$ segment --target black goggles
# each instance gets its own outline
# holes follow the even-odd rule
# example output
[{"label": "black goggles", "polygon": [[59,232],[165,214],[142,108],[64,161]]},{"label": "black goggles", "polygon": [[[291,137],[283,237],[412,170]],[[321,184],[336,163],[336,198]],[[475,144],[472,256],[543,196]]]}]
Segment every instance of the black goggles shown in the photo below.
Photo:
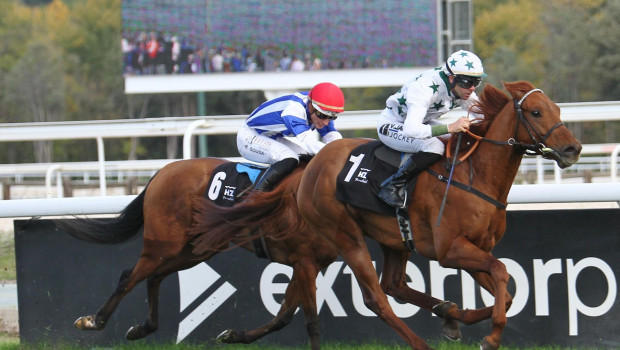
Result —
[{"label": "black goggles", "polygon": [[465,76],[461,75],[456,75],[455,78],[456,84],[465,89],[469,89],[472,87],[478,87],[480,84],[482,79],[478,77]]},{"label": "black goggles", "polygon": [[332,116],[324,114],[315,109],[315,113],[318,118],[324,120],[336,120],[337,118],[337,116]]}]

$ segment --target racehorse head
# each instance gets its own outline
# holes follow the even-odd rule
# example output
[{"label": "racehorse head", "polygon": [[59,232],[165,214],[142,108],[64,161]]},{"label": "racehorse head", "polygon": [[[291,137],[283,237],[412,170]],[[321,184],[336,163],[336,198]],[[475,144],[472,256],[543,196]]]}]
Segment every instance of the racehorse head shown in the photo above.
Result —
[{"label": "racehorse head", "polygon": [[[532,155],[540,155],[545,158],[554,160],[560,168],[565,168],[578,161],[582,146],[560,119],[560,108],[541,90],[536,88],[530,83],[526,81],[504,83],[506,90],[511,94],[513,104],[506,104],[505,108],[512,108],[516,114],[515,119],[515,126],[508,140],[518,151]],[[482,111],[489,106],[497,106],[497,103],[489,103],[489,101],[497,101],[499,90],[491,85],[487,84],[481,97],[480,107]]]}]

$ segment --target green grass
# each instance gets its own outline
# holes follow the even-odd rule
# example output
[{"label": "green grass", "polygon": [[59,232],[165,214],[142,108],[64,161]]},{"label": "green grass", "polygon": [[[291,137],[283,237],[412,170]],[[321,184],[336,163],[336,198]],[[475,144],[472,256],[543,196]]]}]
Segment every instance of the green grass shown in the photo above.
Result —
[{"label": "green grass", "polygon": [[[160,344],[160,345],[140,343],[126,344],[116,346],[100,347],[78,347],[68,344],[50,344],[44,343],[25,345],[20,345],[16,339],[9,340],[3,339],[0,334],[0,350],[80,350],[84,349],[93,350],[165,350],[169,349],[182,350],[199,350],[207,349],[204,345],[196,344]],[[411,348],[401,344],[392,344],[372,343],[357,345],[338,343],[322,343],[321,350],[407,350]],[[211,346],[208,349],[220,350],[288,350],[309,349],[309,346],[301,347],[289,347],[268,345],[242,344],[239,345],[225,344]],[[479,344],[466,344],[458,342],[449,342],[434,343],[430,345],[437,350],[464,350],[479,349]],[[532,347],[501,347],[501,350],[575,350],[596,349],[594,348],[568,348],[552,346],[540,347],[534,346]]]},{"label": "green grass", "polygon": [[13,235],[5,234],[0,234],[0,281],[15,280],[16,278],[16,270],[15,253],[14,240]]}]

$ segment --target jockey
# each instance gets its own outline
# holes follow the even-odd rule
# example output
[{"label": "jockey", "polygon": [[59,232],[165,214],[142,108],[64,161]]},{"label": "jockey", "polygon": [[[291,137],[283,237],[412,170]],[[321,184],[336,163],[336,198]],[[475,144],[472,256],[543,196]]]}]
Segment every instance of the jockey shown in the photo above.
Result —
[{"label": "jockey", "polygon": [[[325,82],[316,85],[308,92],[300,92],[279,97],[265,102],[252,112],[246,120],[246,124],[237,134],[237,146],[241,155],[248,160],[271,165],[253,187],[257,190],[266,191],[271,190],[275,184],[297,167],[300,155],[316,155],[326,143],[343,138],[334,125],[334,121],[344,109],[344,95],[339,87],[329,82]],[[317,139],[314,130],[321,136],[322,141]]]},{"label": "jockey", "polygon": [[402,164],[396,173],[382,183],[379,197],[388,204],[397,207],[404,207],[407,194],[403,190],[407,182],[427,167],[442,158],[445,146],[436,136],[467,131],[469,127],[469,118],[463,117],[448,125],[437,121],[439,117],[456,107],[468,110],[479,99],[474,91],[481,82],[482,77],[486,76],[480,58],[470,52],[461,50],[451,54],[443,66],[427,71],[407,83],[396,93],[388,97],[385,108],[379,117],[377,130],[379,138],[385,145],[400,152],[411,153],[411,157]]}]

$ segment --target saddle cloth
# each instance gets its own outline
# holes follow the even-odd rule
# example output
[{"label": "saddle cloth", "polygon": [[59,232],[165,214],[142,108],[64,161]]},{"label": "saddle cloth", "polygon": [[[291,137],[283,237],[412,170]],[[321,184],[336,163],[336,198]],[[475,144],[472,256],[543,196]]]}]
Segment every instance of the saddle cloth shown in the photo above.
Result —
[{"label": "saddle cloth", "polygon": [[251,186],[265,170],[265,166],[247,163],[236,163],[232,162],[223,164],[214,169],[213,173],[206,190],[205,189],[204,197],[219,206],[230,207],[237,203],[241,199],[239,194]]},{"label": "saddle cloth", "polygon": [[[397,171],[403,156],[402,152],[395,151],[386,146],[381,141],[377,140],[359,146],[352,151],[346,164],[337,177],[337,187],[336,196],[339,200],[356,207],[377,212],[395,217],[396,213],[395,208],[390,206],[377,197],[382,182]],[[407,184],[407,191],[410,193],[415,185],[415,179]]]}]

